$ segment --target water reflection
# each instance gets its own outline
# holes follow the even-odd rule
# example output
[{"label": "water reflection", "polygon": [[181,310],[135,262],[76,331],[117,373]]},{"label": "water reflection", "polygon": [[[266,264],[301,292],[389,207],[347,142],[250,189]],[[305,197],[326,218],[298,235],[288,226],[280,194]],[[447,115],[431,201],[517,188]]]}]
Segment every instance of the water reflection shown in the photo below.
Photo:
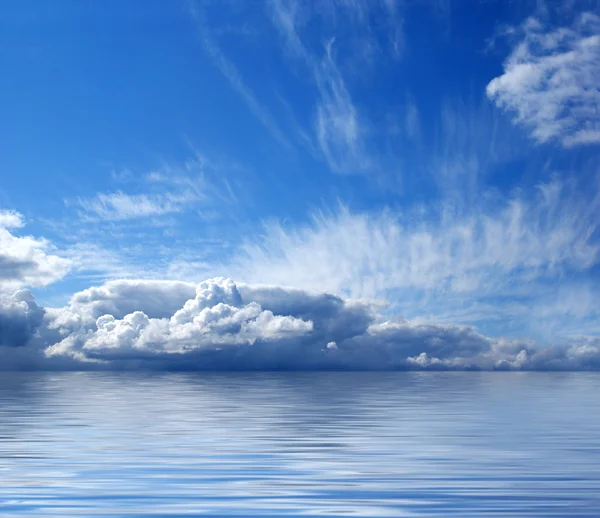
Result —
[{"label": "water reflection", "polygon": [[283,516],[297,514],[384,516],[600,516],[600,376],[593,374],[519,373],[407,373],[151,374],[99,373],[28,374],[1,374],[0,391],[0,515],[188,516],[193,515]]}]

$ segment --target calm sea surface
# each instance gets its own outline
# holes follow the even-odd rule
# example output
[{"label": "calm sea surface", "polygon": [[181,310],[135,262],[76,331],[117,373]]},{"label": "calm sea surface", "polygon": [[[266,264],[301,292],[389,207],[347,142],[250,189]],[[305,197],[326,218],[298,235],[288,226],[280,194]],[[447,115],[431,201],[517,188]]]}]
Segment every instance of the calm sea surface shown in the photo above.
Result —
[{"label": "calm sea surface", "polygon": [[600,517],[600,374],[520,373],[432,373],[152,374],[94,373],[0,374],[0,516],[275,516],[306,515],[511,517],[524,516]]}]

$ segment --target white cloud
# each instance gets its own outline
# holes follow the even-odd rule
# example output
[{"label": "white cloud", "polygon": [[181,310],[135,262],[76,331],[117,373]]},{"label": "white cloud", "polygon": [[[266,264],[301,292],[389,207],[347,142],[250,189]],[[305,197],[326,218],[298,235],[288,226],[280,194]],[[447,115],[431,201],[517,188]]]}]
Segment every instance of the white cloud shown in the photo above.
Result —
[{"label": "white cloud", "polygon": [[[302,5],[294,1],[286,2],[276,0],[270,3],[273,23],[283,38],[286,46],[293,58],[298,59],[308,68],[319,94],[315,106],[315,137],[319,147],[331,170],[341,173],[355,172],[365,170],[372,165],[365,149],[364,136],[364,125],[345,83],[343,76],[335,63],[333,50],[336,38],[330,37],[324,47],[324,55],[319,59],[303,42],[298,31],[298,20]],[[344,7],[351,7],[354,13],[360,17],[364,7],[357,3],[352,3]]]},{"label": "white cloud", "polygon": [[184,354],[207,351],[212,352],[239,346],[251,346],[257,342],[283,341],[305,335],[313,329],[313,323],[291,316],[275,315],[255,302],[244,303],[236,286],[231,280],[215,279],[198,284],[194,298],[186,301],[184,305],[168,318],[150,318],[142,311],[137,310],[119,319],[110,314],[102,315],[95,321],[95,329],[83,326],[46,350],[47,356],[68,355],[78,359],[100,360],[162,354]]},{"label": "white cloud", "polygon": [[580,324],[584,330],[593,327],[593,315],[600,314],[600,287],[586,276],[600,261],[600,245],[595,237],[599,229],[600,195],[592,188],[589,196],[577,192],[573,185],[556,180],[540,186],[531,194],[521,193],[508,200],[499,200],[490,195],[482,196],[467,213],[449,206],[401,215],[388,211],[373,213],[354,213],[342,207],[335,213],[316,215],[311,223],[302,227],[290,228],[276,223],[267,225],[261,238],[247,243],[226,270],[247,282],[261,282],[320,290],[362,298],[380,297],[392,301],[395,310],[414,319],[463,323],[497,322],[503,332],[515,326],[522,331],[543,332],[544,328],[551,329],[554,336]]},{"label": "white cloud", "polygon": [[[127,184],[137,192],[124,192],[120,190],[112,192],[102,192],[90,197],[66,198],[65,203],[68,207],[72,206],[78,211],[83,223],[108,222],[112,228],[116,228],[118,223],[133,220],[145,220],[143,225],[148,225],[149,220],[155,227],[169,225],[178,213],[194,211],[206,219],[211,212],[217,217],[222,206],[234,204],[237,200],[234,187],[229,178],[231,172],[238,172],[244,168],[235,162],[210,159],[189,145],[194,153],[192,157],[180,163],[163,162],[155,169],[148,172],[138,173],[128,170]],[[69,220],[68,227],[70,231],[73,227],[73,222]],[[126,228],[125,224],[118,228]],[[164,217],[171,215],[171,219]]]},{"label": "white cloud", "polygon": [[145,280],[129,280],[123,279],[108,281],[100,286],[88,288],[73,295],[67,307],[58,309],[49,309],[53,328],[73,329],[83,326],[91,326],[100,316],[108,314],[120,320],[130,313],[141,311],[151,318],[166,318],[183,306],[185,302],[194,297],[196,289],[195,284],[177,281]]},{"label": "white cloud", "polygon": [[370,164],[364,150],[363,138],[361,124],[357,110],[346,87],[345,83],[334,62],[332,53],[333,39],[327,44],[325,56],[319,65],[319,70],[315,70],[315,77],[320,93],[320,98],[316,106],[316,133],[317,141],[331,169],[337,172],[351,172],[369,168]]},{"label": "white cloud", "polygon": [[77,241],[63,250],[62,255],[70,260],[73,266],[71,271],[72,275],[81,279],[98,280],[129,278],[133,276],[140,277],[148,275],[152,272],[150,261],[146,258],[143,269],[133,263],[136,262],[129,259],[125,253],[127,247],[122,246],[117,250],[112,247],[103,247],[99,242],[98,235],[96,227],[96,242]]},{"label": "white cloud", "polygon": [[[21,291],[10,297],[0,298],[0,368],[214,369],[218,370],[247,369],[555,369],[563,370],[600,369],[600,338],[582,335],[560,345],[541,347],[530,341],[494,339],[477,332],[473,327],[448,324],[422,324],[401,319],[383,320],[376,305],[322,293],[271,286],[237,285],[231,280],[216,278],[199,283],[190,295],[190,285],[168,282],[147,283],[131,281],[95,288],[74,296],[70,307],[44,310],[37,305],[29,292]],[[167,298],[169,308],[159,306],[159,293]],[[148,303],[148,294],[157,298]],[[192,296],[176,308],[187,295]]]},{"label": "white cloud", "polygon": [[241,97],[251,112],[256,118],[280,144],[287,148],[291,148],[292,146],[272,115],[266,107],[257,98],[255,94],[244,82],[240,73],[233,63],[223,54],[217,45],[210,37],[210,29],[204,19],[204,14],[200,5],[195,0],[188,0],[188,8],[198,28],[204,50],[233,88]]},{"label": "white cloud", "polygon": [[0,211],[0,290],[10,290],[25,286],[35,287],[47,285],[63,277],[71,267],[71,262],[67,259],[51,253],[53,247],[47,240],[30,236],[18,236],[11,233],[9,229],[22,227],[24,223],[22,215],[14,211]]},{"label": "white cloud", "polygon": [[0,228],[8,229],[9,228],[19,228],[24,226],[24,220],[22,215],[16,211],[12,210],[0,210]]},{"label": "white cloud", "polygon": [[599,247],[591,238],[598,225],[595,211],[600,210],[600,194],[585,201],[575,198],[571,188],[557,181],[539,187],[533,196],[518,195],[504,203],[486,197],[468,213],[454,213],[451,207],[442,206],[436,213],[398,215],[388,211],[377,213],[353,213],[342,206],[336,214],[316,214],[311,224],[300,228],[291,229],[275,224],[268,225],[263,239],[247,244],[237,266],[239,275],[253,282],[269,282],[326,290],[358,297],[374,297],[394,288],[437,289],[456,292],[470,292],[491,289],[494,282],[510,273],[522,278],[536,278],[561,267],[588,268],[597,263]]},{"label": "white cloud", "polygon": [[[267,101],[261,102],[255,91],[246,84],[236,64],[226,56],[213,36],[219,32],[217,25],[223,21],[217,17],[210,19],[211,9],[222,14],[224,6],[218,2],[200,2],[188,0],[189,10],[197,25],[204,50],[245,103],[256,118],[279,142],[288,148],[292,147],[282,127],[291,131],[310,152],[317,149],[332,171],[340,173],[370,172],[374,167],[375,155],[370,148],[368,119],[366,113],[359,109],[351,94],[347,78],[364,80],[366,69],[372,70],[378,58],[397,58],[402,55],[404,47],[403,20],[403,3],[392,0],[302,3],[295,0],[267,0],[267,9],[274,27],[280,34],[289,61],[289,72],[314,84],[316,94],[308,120],[304,109],[293,112],[283,97],[289,92],[278,90],[276,96],[282,99],[287,112],[287,129]],[[245,12],[256,21],[256,32],[272,37],[267,28],[261,26],[262,17],[253,9]],[[342,66],[338,66],[334,50],[339,48],[343,54]],[[236,9],[244,9],[251,5],[240,4]],[[308,26],[314,31],[305,31]]]},{"label": "white cloud", "polygon": [[600,89],[600,17],[591,13],[582,13],[571,27],[551,27],[537,18],[530,18],[517,30],[520,40],[504,64],[504,73],[490,82],[487,87],[487,95],[500,107],[516,113],[516,121],[531,129],[534,138],[541,143],[557,138],[565,147],[600,143]]},{"label": "white cloud", "polygon": [[118,191],[113,193],[99,193],[93,198],[78,198],[76,202],[81,210],[81,215],[92,220],[96,219],[106,221],[116,221],[162,215],[180,212],[202,199],[196,192],[180,193],[150,194],[128,194]]},{"label": "white cloud", "polygon": [[[176,163],[162,162],[149,172],[131,170],[127,181],[129,192],[101,193],[91,197],[72,197],[64,200],[70,213],[68,218],[44,220],[44,225],[62,239],[62,256],[68,258],[73,264],[72,274],[80,279],[100,280],[130,278],[190,278],[190,272],[195,272],[194,280],[200,280],[210,275],[198,274],[201,263],[219,254],[231,244],[222,234],[222,229],[236,219],[243,208],[244,200],[238,201],[236,193],[243,188],[244,180],[239,173],[247,171],[238,163],[217,157],[207,157],[190,145],[194,154],[189,159]],[[189,232],[188,225],[193,222],[201,224],[202,232]]]}]

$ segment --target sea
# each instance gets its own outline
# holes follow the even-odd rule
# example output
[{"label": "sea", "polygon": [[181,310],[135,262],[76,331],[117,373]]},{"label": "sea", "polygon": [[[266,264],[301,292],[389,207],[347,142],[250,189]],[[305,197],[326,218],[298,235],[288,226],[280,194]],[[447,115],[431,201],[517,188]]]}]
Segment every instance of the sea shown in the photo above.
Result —
[{"label": "sea", "polygon": [[140,373],[120,372],[0,373],[0,516],[68,517],[315,516],[426,517],[600,517],[600,373],[518,372],[366,372]]}]

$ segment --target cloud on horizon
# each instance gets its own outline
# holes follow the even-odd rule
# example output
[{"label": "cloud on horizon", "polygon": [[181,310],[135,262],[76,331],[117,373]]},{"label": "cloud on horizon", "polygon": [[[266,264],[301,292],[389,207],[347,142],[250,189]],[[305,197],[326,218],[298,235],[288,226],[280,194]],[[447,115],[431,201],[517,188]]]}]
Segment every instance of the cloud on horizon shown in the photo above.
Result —
[{"label": "cloud on horizon", "polygon": [[35,260],[37,276],[13,275],[0,283],[0,368],[107,368],[286,369],[527,368],[596,368],[600,286],[592,278],[600,260],[597,213],[600,206],[598,191],[582,192],[575,183],[555,179],[528,192],[516,192],[509,200],[488,194],[467,211],[448,204],[403,214],[389,210],[358,213],[341,206],[335,212],[319,214],[305,227],[286,227],[277,223],[268,225],[263,235],[235,248],[225,264],[202,264],[206,277],[231,275],[243,282],[215,279],[201,282],[192,268],[170,278],[157,271],[148,280],[119,278],[76,292],[65,307],[41,307],[24,287],[46,285],[81,267],[74,255],[67,259],[46,240],[12,235],[24,223],[19,213],[4,211],[0,222],[12,258]]},{"label": "cloud on horizon", "polygon": [[23,290],[10,297],[0,297],[0,369],[116,369],[257,370],[350,369],[403,370],[408,369],[559,370],[600,369],[600,337],[580,337],[563,344],[543,347],[527,341],[490,338],[477,332],[474,327],[445,324],[420,324],[399,318],[385,319],[380,312],[382,306],[368,301],[344,298],[328,294],[274,286],[235,284],[231,279],[215,278],[194,285],[180,282],[126,281],[114,282],[76,294],[67,307],[43,309],[37,305],[29,292]]}]

